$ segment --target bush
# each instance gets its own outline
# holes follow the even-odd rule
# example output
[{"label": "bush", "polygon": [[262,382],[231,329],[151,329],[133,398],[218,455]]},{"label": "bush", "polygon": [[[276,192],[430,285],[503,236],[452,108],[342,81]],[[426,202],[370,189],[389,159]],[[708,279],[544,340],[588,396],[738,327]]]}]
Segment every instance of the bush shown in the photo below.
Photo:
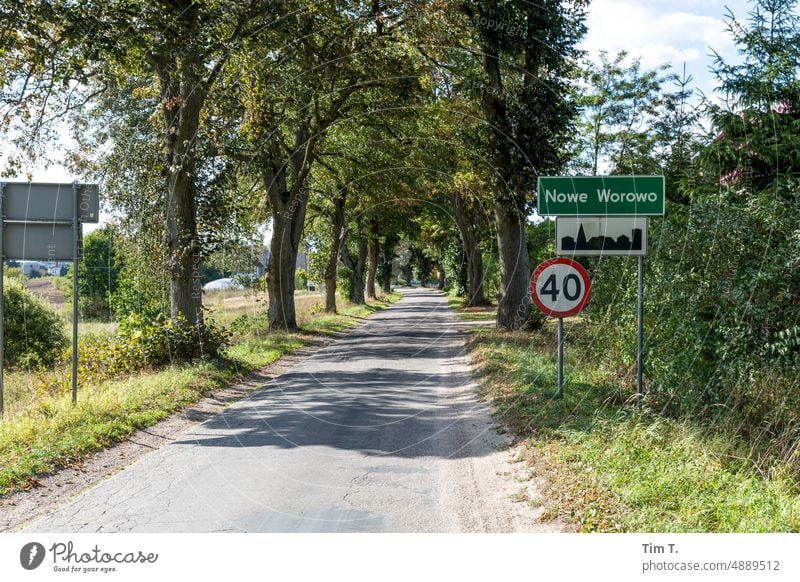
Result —
[{"label": "bush", "polygon": [[79,305],[81,317],[88,319],[109,320],[112,316],[110,298],[116,291],[119,284],[119,278],[121,267],[121,259],[117,256],[116,247],[116,235],[111,226],[105,226],[84,237],[82,259],[78,267],[79,289],[80,296]]},{"label": "bush", "polygon": [[[96,385],[120,376],[139,373],[144,369],[156,369],[169,364],[187,362],[200,357],[216,356],[228,343],[229,334],[208,320],[199,332],[197,327],[182,323],[176,324],[162,314],[150,319],[132,315],[120,322],[120,333],[113,338],[90,335],[83,337],[79,343],[79,383]],[[60,364],[53,371],[39,374],[38,380],[44,390],[55,392],[67,390],[70,384],[70,352],[63,349]]]},{"label": "bush", "polygon": [[308,278],[307,274],[305,270],[300,268],[295,271],[295,289],[300,289],[305,290],[307,287]]},{"label": "bush", "polygon": [[135,314],[130,314],[119,322],[119,341],[127,353],[126,357],[141,365],[154,367],[172,363],[190,361],[198,357],[215,356],[228,344],[229,333],[207,320],[202,326],[194,325],[180,319],[176,322],[160,313],[149,320]]},{"label": "bush", "polygon": [[111,306],[117,320],[122,320],[133,314],[137,314],[147,319],[153,318],[167,310],[169,304],[166,287],[163,281],[155,278],[152,274],[140,269],[137,271],[132,265],[128,265],[120,272],[118,285],[110,299]]},{"label": "bush", "polygon": [[353,271],[342,265],[337,270],[337,289],[341,297],[348,298],[350,294],[352,283]]},{"label": "bush", "polygon": [[12,279],[4,286],[5,318],[5,363],[10,366],[19,366],[27,368],[34,368],[53,364],[68,342],[64,329],[64,321],[44,302],[29,292],[18,282]]}]

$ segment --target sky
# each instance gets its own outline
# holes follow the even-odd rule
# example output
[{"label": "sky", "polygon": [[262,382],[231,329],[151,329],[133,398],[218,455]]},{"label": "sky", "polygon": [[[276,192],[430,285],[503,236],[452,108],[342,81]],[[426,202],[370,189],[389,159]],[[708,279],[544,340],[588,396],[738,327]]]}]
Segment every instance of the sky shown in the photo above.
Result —
[{"label": "sky", "polygon": [[[724,18],[728,6],[740,20],[746,20],[749,9],[747,0],[604,0],[593,0],[589,6],[587,22],[588,32],[581,46],[594,59],[602,49],[613,55],[625,49],[631,57],[640,57],[643,68],[648,69],[667,63],[677,72],[682,71],[685,62],[687,73],[693,77],[693,86],[711,97],[715,82],[710,68],[713,63],[712,48],[729,61],[737,59],[736,48],[726,30]],[[37,169],[32,176],[35,181],[59,182],[71,182],[73,178],[59,164],[46,169]]]},{"label": "sky", "polygon": [[710,68],[714,63],[713,51],[717,52],[727,61],[737,61],[737,49],[726,29],[725,16],[729,7],[738,20],[745,22],[750,8],[747,0],[592,0],[587,19],[588,33],[581,47],[593,57],[604,49],[612,56],[625,49],[632,57],[640,57],[643,68],[651,69],[666,63],[676,72],[681,73],[685,62],[687,74],[693,77],[693,86],[710,97],[716,82]]}]

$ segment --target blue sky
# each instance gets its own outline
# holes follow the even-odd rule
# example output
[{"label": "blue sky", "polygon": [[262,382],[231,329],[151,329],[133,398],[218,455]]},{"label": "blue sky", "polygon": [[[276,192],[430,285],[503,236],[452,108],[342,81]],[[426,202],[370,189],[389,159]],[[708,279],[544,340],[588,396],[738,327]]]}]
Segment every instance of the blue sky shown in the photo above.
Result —
[{"label": "blue sky", "polygon": [[710,96],[715,83],[710,67],[714,61],[712,49],[729,61],[737,61],[737,50],[725,24],[726,7],[730,8],[739,21],[746,22],[751,3],[744,0],[644,0],[592,0],[587,18],[588,34],[582,46],[593,57],[601,50],[607,50],[611,56],[624,49],[633,57],[640,57],[644,68],[653,68],[668,62],[676,72],[682,71],[684,62],[688,74],[694,78],[693,86]]}]

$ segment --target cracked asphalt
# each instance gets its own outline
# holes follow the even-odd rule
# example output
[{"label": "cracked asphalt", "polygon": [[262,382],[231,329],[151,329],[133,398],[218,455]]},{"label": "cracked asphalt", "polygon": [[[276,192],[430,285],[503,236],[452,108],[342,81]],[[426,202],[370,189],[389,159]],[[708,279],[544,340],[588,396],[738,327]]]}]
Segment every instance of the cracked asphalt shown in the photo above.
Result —
[{"label": "cracked asphalt", "polygon": [[464,350],[466,324],[458,320],[441,293],[425,289],[408,289],[403,300],[369,318],[343,338],[322,349],[229,408],[76,497],[65,506],[27,525],[27,532],[378,532],[551,531],[553,526],[537,524],[535,504],[511,502],[520,485],[501,475],[509,473],[507,444],[492,427],[487,406],[478,400]]}]

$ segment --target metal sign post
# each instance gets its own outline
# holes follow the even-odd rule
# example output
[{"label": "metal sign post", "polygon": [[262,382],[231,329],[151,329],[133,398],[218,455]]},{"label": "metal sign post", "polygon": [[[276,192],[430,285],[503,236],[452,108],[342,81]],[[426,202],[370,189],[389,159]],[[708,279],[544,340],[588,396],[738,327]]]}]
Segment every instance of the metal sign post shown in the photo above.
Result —
[{"label": "metal sign post", "polygon": [[563,370],[564,348],[564,331],[563,318],[559,316],[557,324],[557,349],[558,355],[557,378],[557,398],[562,399],[563,397]]},{"label": "metal sign post", "polygon": [[563,398],[564,375],[563,371],[564,349],[564,327],[563,318],[574,316],[582,310],[588,301],[591,290],[591,281],[587,272],[580,264],[570,259],[559,257],[542,262],[533,272],[530,284],[531,299],[536,307],[545,315],[557,318],[557,398]]},{"label": "metal sign post", "polygon": [[77,381],[78,359],[78,284],[79,248],[81,231],[80,220],[79,216],[81,203],[79,186],[76,182],[73,186],[73,192],[74,210],[72,223],[73,229],[73,275],[72,318],[72,401],[74,405],[77,401]]},{"label": "metal sign post", "polygon": [[644,279],[644,273],[643,256],[638,256],[638,274],[637,297],[637,393],[636,402],[637,408],[641,409],[643,390],[643,329],[644,307],[643,293],[644,287],[643,281]]},{"label": "metal sign post", "polygon": [[4,379],[3,375],[4,369],[4,274],[4,250],[3,246],[4,232],[4,217],[5,184],[0,182],[0,418],[4,413]]},{"label": "metal sign post", "polygon": [[666,211],[665,176],[647,175],[626,175],[621,176],[539,176],[537,186],[537,206],[540,216],[556,216],[556,254],[562,256],[596,256],[600,257],[619,256],[636,256],[638,261],[637,311],[636,408],[641,409],[643,398],[644,339],[643,333],[644,313],[644,257],[647,253],[648,216],[663,216]]}]

